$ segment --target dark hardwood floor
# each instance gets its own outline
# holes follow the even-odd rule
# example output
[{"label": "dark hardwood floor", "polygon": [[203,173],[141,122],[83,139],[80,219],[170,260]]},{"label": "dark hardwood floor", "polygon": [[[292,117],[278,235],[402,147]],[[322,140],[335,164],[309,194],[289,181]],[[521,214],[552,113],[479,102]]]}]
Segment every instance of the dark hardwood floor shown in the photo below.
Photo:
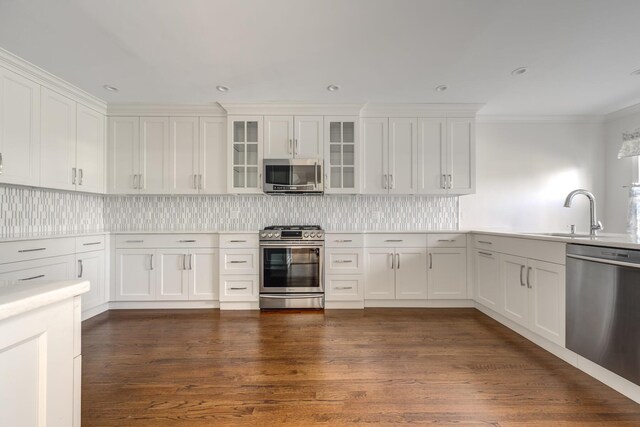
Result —
[{"label": "dark hardwood floor", "polygon": [[221,312],[217,310],[108,311],[83,323],[82,426],[150,426],[289,425],[394,424],[398,423],[514,426],[547,425],[640,425],[640,406],[550,354],[474,309],[370,309],[362,310],[315,312]]}]

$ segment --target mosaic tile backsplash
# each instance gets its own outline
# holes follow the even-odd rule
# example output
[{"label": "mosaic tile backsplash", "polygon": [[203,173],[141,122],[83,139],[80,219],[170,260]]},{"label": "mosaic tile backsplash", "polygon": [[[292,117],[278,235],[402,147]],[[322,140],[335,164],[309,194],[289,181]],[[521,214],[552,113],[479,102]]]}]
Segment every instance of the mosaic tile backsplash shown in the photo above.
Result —
[{"label": "mosaic tile backsplash", "polygon": [[104,203],[104,196],[80,193],[56,191],[36,188],[5,186],[0,186],[0,238],[7,238],[25,235],[49,235],[103,231],[105,226]]},{"label": "mosaic tile backsplash", "polygon": [[132,231],[213,230],[225,231],[256,230],[268,225],[283,224],[317,224],[328,230],[337,231],[363,230],[382,231],[427,230],[433,229],[454,230],[458,228],[458,198],[429,196],[268,196],[256,195],[234,196],[106,196],[22,187],[0,186],[0,239],[30,234],[47,235],[101,231]]},{"label": "mosaic tile backsplash", "polygon": [[269,225],[284,224],[310,224],[321,225],[324,229],[334,231],[364,230],[389,231],[440,229],[455,230],[458,226],[458,197],[394,196],[263,196],[226,196],[107,196],[105,203],[106,224],[110,231],[179,230],[209,230],[232,231],[257,230]]}]

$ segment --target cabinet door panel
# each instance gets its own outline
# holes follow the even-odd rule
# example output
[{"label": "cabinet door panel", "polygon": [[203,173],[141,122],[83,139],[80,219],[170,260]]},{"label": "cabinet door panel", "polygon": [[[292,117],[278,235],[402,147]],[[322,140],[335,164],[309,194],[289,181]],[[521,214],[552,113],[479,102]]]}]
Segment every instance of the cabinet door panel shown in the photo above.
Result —
[{"label": "cabinet door panel", "polygon": [[43,187],[69,190],[76,190],[77,174],[73,172],[76,167],[76,103],[72,100],[43,87],[41,101],[41,133],[40,160],[41,182]]},{"label": "cabinet door panel", "polygon": [[525,258],[504,254],[501,257],[501,275],[503,283],[502,287],[504,294],[503,300],[504,304],[503,309],[503,314],[512,320],[524,326],[528,326],[528,290],[526,284],[526,277],[527,259]]},{"label": "cabinet door panel", "polygon": [[529,283],[531,289],[529,290],[530,318],[529,326],[531,330],[561,346],[565,345],[565,274],[565,266],[529,259],[529,266],[530,270]]},{"label": "cabinet door panel", "polygon": [[418,191],[423,194],[445,194],[446,190],[445,186],[446,174],[445,168],[446,162],[445,131],[445,119],[431,119],[421,118],[418,123]]},{"label": "cabinet door panel", "polygon": [[294,136],[294,120],[293,116],[264,116],[264,158],[274,158],[281,159],[294,157],[294,149],[293,142]]},{"label": "cabinet door panel", "polygon": [[194,194],[198,193],[199,181],[198,161],[199,151],[199,136],[198,138],[199,127],[198,118],[190,117],[170,118],[170,139],[169,143],[170,151],[169,157],[170,171],[170,192],[178,194]]},{"label": "cabinet door panel", "polygon": [[139,152],[140,130],[140,119],[137,117],[109,117],[109,147],[108,151],[109,155],[108,164],[108,191],[113,194],[126,194],[137,193],[138,191],[134,186],[134,175],[139,173]]},{"label": "cabinet door panel", "polygon": [[200,193],[207,194],[224,194],[227,190],[227,167],[226,118],[216,118],[200,117],[200,131],[199,136],[200,140],[199,155],[199,170],[201,182]]},{"label": "cabinet door panel", "polygon": [[438,249],[431,249],[429,253],[428,286],[428,299],[467,299],[466,268],[466,249],[458,248],[440,248]]},{"label": "cabinet door panel", "polygon": [[77,189],[81,191],[94,192],[104,192],[104,116],[98,112],[79,104],[77,106],[77,141],[76,145],[78,176],[77,185]]},{"label": "cabinet door panel", "polygon": [[453,194],[469,194],[475,191],[474,185],[475,165],[475,123],[473,119],[461,118],[463,119],[447,119],[447,152],[448,164],[447,166],[449,178],[449,192]]},{"label": "cabinet door panel", "polygon": [[90,281],[90,291],[82,295],[82,310],[85,311],[106,302],[104,284],[104,251],[94,251],[81,254],[76,257],[77,278]]},{"label": "cabinet door panel", "polygon": [[217,249],[199,249],[197,250],[191,250],[189,256],[189,300],[219,300],[219,253]]},{"label": "cabinet door panel", "polygon": [[187,255],[185,251],[177,250],[169,250],[163,249],[158,251],[158,266],[157,299],[162,300],[183,300],[188,299],[188,284],[187,261]]},{"label": "cabinet door panel", "polygon": [[396,288],[395,299],[408,299],[415,300],[427,298],[427,248],[396,248],[396,268],[395,272]]},{"label": "cabinet door panel", "polygon": [[389,178],[388,163],[388,154],[389,148],[388,119],[384,118],[364,118],[362,121],[362,176],[362,192],[366,194],[384,194],[388,193],[388,182]]},{"label": "cabinet door panel", "polygon": [[389,119],[389,194],[415,194],[417,190],[417,119],[395,118]]},{"label": "cabinet door panel", "polygon": [[476,301],[498,313],[502,313],[502,305],[501,301],[502,295],[501,291],[500,272],[499,254],[481,250],[475,250],[475,287]]},{"label": "cabinet door panel", "polygon": [[384,248],[382,249],[365,249],[365,299],[385,299],[390,300],[395,299],[395,270],[393,269],[394,257],[394,252],[392,248]]},{"label": "cabinet door panel", "polygon": [[139,168],[140,180],[139,184],[140,188],[140,193],[153,194],[167,194],[170,192],[169,161],[170,154],[169,143],[169,118],[146,117],[140,118],[140,164]]},{"label": "cabinet door panel", "polygon": [[17,74],[0,67],[0,153],[2,157],[0,173],[0,182],[4,183],[39,186],[40,184],[40,85]]},{"label": "cabinet door panel", "polygon": [[357,117],[348,117],[329,116],[324,118],[324,178],[325,194],[355,194],[359,192],[360,182],[360,172],[359,122]]},{"label": "cabinet door panel", "polygon": [[294,157],[299,158],[309,158],[318,159],[322,158],[323,132],[323,116],[297,116],[295,119],[295,130],[294,153]]},{"label": "cabinet door panel", "polygon": [[228,167],[227,184],[229,193],[235,193],[262,194],[263,190],[262,178],[263,138],[263,116],[228,116],[228,136],[229,140],[228,151]]},{"label": "cabinet door panel", "polygon": [[115,299],[119,301],[131,300],[136,301],[154,300],[156,297],[156,279],[157,259],[154,258],[156,252],[142,249],[116,250],[116,292]]}]

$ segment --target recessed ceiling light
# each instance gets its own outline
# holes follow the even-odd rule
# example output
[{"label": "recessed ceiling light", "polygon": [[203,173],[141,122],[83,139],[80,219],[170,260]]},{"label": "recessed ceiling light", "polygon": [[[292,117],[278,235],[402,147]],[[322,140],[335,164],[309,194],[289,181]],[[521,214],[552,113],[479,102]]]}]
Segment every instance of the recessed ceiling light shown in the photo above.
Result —
[{"label": "recessed ceiling light", "polygon": [[118,88],[107,84],[106,84],[102,87],[106,90],[112,92],[118,92],[119,90]]},{"label": "recessed ceiling light", "polygon": [[522,75],[528,72],[528,68],[526,67],[520,67],[515,69],[510,73],[513,75],[517,76]]},{"label": "recessed ceiling light", "polygon": [[228,87],[223,85],[219,85],[215,88],[220,92],[227,92],[231,89]]},{"label": "recessed ceiling light", "polygon": [[435,88],[436,91],[441,92],[445,91],[449,88],[448,87],[447,85],[440,85]]},{"label": "recessed ceiling light", "polygon": [[636,76],[640,76],[640,69],[634,71],[630,74]]},{"label": "recessed ceiling light", "polygon": [[341,89],[339,85],[332,84],[327,87],[327,90],[331,92],[335,92]]}]

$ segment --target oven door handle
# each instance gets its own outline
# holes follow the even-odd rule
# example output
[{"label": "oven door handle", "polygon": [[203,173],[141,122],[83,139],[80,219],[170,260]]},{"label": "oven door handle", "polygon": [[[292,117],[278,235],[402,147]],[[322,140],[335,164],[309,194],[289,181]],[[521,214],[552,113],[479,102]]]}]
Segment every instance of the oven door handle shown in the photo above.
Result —
[{"label": "oven door handle", "polygon": [[315,298],[323,298],[325,294],[285,294],[287,295],[279,294],[260,294],[260,298],[283,299],[292,299]]}]

